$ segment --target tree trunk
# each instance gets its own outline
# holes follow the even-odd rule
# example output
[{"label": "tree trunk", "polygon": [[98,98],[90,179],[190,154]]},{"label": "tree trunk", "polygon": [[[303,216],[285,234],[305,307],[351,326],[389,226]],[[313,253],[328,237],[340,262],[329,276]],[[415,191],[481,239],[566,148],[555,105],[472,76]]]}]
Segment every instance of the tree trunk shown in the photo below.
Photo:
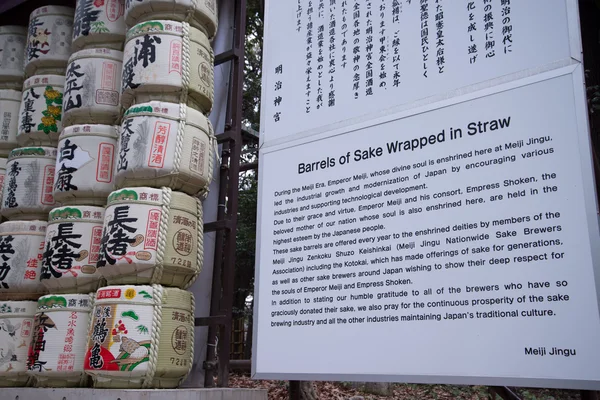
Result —
[{"label": "tree trunk", "polygon": [[315,387],[312,381],[290,381],[289,386],[289,400],[318,400]]}]

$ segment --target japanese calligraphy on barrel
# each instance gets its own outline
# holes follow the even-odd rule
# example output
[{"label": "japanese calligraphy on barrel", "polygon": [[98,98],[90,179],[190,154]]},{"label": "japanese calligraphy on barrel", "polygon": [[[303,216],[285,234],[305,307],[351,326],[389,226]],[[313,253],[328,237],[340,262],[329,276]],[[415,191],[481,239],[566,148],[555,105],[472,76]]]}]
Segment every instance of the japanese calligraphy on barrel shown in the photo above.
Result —
[{"label": "japanese calligraphy on barrel", "polygon": [[53,187],[57,149],[48,147],[25,147],[12,150],[9,156],[6,169],[5,185],[2,194],[2,215],[10,220],[18,219],[27,220],[39,219],[47,220],[49,211],[55,206],[53,194]]},{"label": "japanese calligraphy on barrel", "polygon": [[87,344],[85,372],[93,377],[95,388],[175,388],[183,382],[191,369],[193,360],[194,328],[194,298],[190,292],[175,288],[168,288],[160,285],[144,286],[127,286],[105,286],[96,292],[96,299],[89,339]]},{"label": "japanese calligraphy on barrel", "polygon": [[69,387],[84,386],[88,379],[84,372],[84,358],[88,331],[90,324],[90,314],[93,304],[93,297],[88,294],[74,294],[64,295],[50,294],[39,298],[34,321],[33,336],[29,351],[27,363],[28,372],[35,380],[34,384],[38,387]]},{"label": "japanese calligraphy on barrel", "polygon": [[3,261],[0,265],[0,300],[35,300],[40,296],[45,293],[45,289],[40,280],[42,257],[44,250],[44,243],[47,226],[46,221],[8,221],[0,224],[0,257]]},{"label": "japanese calligraphy on barrel", "polygon": [[146,187],[119,189],[109,195],[103,228],[103,233],[97,267],[109,284],[139,284],[156,283],[185,289],[191,285],[200,272],[203,259],[203,238],[202,205],[198,199],[165,187],[158,189]]},{"label": "japanese calligraphy on barrel", "polygon": [[135,25],[128,32],[124,51],[122,81],[122,97],[121,102],[124,108],[128,108],[132,105],[155,100],[177,103],[185,103],[189,106],[207,114],[211,111],[214,95],[214,55],[208,39],[204,33],[186,23],[164,20],[154,20]]},{"label": "japanese calligraphy on barrel", "polygon": [[75,53],[71,56],[66,72],[63,102],[63,126],[85,123],[90,124],[117,124],[120,114],[120,90],[123,53],[119,51],[105,48],[96,48],[83,50]]},{"label": "japanese calligraphy on barrel", "polygon": [[27,364],[28,350],[30,346],[33,334],[33,324],[36,311],[37,301],[7,301],[5,302],[0,302],[0,349],[2,349],[2,354],[0,354],[0,387],[19,386],[25,386],[28,382],[30,378],[27,372]]},{"label": "japanese calligraphy on barrel", "polygon": [[20,120],[19,118],[22,95],[20,91],[12,90],[0,90],[0,119],[1,123],[0,128],[0,156],[6,157],[12,149],[18,147],[16,136]]},{"label": "japanese calligraphy on barrel", "polygon": [[117,144],[118,131],[116,126],[108,125],[73,125],[63,129],[58,146],[58,153],[56,161],[54,184],[54,197],[56,201],[64,205],[70,204],[87,205],[105,205],[107,196],[115,189],[114,176],[114,161]]},{"label": "japanese calligraphy on barrel", "polygon": [[19,123],[17,131],[17,141],[20,146],[39,145],[43,145],[56,146],[62,125],[63,103],[63,96],[65,80],[65,76],[55,75],[36,75],[26,80],[23,86],[22,99],[19,112]]},{"label": "japanese calligraphy on barrel", "polygon": [[97,272],[96,264],[98,257],[102,235],[104,207],[80,206],[68,206],[53,209],[49,214],[48,227],[46,232],[45,249],[43,256],[40,278],[42,283],[50,293],[87,293],[95,291],[102,282],[102,277]]},{"label": "japanese calligraphy on barrel", "polygon": [[8,89],[21,90],[24,77],[24,69],[25,49],[27,38],[27,28],[20,26],[12,26],[0,26],[0,89]]},{"label": "japanese calligraphy on barrel", "polygon": [[167,19],[165,20],[185,21],[189,22],[192,27],[199,29],[205,33],[210,41],[216,34],[218,26],[218,16],[216,0],[126,0],[125,21],[128,26],[132,26],[145,21]]},{"label": "japanese calligraphy on barrel", "polygon": [[27,45],[25,53],[25,78],[35,75],[48,74],[63,74],[71,52],[71,48],[73,32],[73,23],[74,9],[69,7],[57,6],[44,6],[34,10],[30,15],[27,39]]},{"label": "japanese calligraphy on barrel", "polygon": [[118,50],[122,50],[125,38],[126,28],[124,18],[125,0],[77,0],[74,19],[73,32],[73,52],[86,48],[104,47]]},{"label": "japanese calligraphy on barrel", "polygon": [[201,113],[184,105],[154,101],[147,103],[137,104],[128,109],[124,114],[119,145],[119,152],[116,164],[116,181],[117,187],[143,186],[158,187],[166,186],[191,195],[207,192],[213,175],[214,155],[216,151],[216,141],[210,121]]}]

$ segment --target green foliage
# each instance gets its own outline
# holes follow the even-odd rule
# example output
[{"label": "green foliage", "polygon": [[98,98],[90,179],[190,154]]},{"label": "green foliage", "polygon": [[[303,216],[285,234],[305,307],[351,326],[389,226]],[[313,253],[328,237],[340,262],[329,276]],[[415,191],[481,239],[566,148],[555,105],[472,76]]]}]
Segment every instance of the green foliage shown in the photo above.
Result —
[{"label": "green foliage", "polygon": [[149,330],[148,329],[146,326],[142,325],[138,325],[136,328],[139,333],[142,334],[147,334]]},{"label": "green foliage", "polygon": [[121,316],[124,317],[128,317],[136,321],[140,320],[139,319],[139,316],[132,310],[127,310],[129,311],[122,312]]},{"label": "green foliage", "polygon": [[250,126],[254,130],[259,130],[261,87],[262,59],[263,25],[263,11],[261,7],[261,0],[247,0],[247,9],[245,53],[245,71],[243,102],[243,122]]}]

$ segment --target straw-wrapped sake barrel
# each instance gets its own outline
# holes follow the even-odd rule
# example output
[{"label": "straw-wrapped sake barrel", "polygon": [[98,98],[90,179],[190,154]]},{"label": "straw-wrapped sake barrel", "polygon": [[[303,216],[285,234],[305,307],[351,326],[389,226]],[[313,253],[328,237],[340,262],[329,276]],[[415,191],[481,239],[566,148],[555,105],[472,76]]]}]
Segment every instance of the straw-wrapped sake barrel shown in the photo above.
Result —
[{"label": "straw-wrapped sake barrel", "polygon": [[[2,193],[2,190],[5,177],[6,173],[6,170],[7,158],[0,158],[0,193]],[[0,203],[0,210],[1,208],[1,201]]]},{"label": "straw-wrapped sake barrel", "polygon": [[203,259],[203,238],[202,205],[198,199],[165,187],[160,189],[140,187],[117,190],[109,195],[103,228],[103,234],[97,268],[110,284],[141,284],[154,283],[183,288],[189,287],[200,273]]},{"label": "straw-wrapped sake barrel", "polygon": [[0,299],[5,300],[35,300],[46,291],[40,280],[44,243],[47,226],[46,221],[33,221],[8,221],[0,224],[0,256],[3,260],[0,266]]},{"label": "straw-wrapped sake barrel", "polygon": [[211,111],[214,97],[214,57],[211,45],[204,33],[186,23],[164,20],[153,20],[133,26],[128,32],[124,52],[121,102],[124,108],[129,108],[133,103],[137,104],[155,100],[179,103],[183,100],[191,107],[207,114]]},{"label": "straw-wrapped sake barrel", "polygon": [[21,386],[25,386],[31,378],[27,373],[27,364],[28,350],[30,346],[33,334],[33,323],[37,305],[37,301],[7,301],[5,302],[0,302],[0,348],[2,351],[0,355],[0,387]]},{"label": "straw-wrapped sake barrel", "polygon": [[115,189],[114,174],[114,160],[117,144],[117,127],[109,125],[73,125],[63,129],[58,146],[58,155],[56,159],[56,171],[54,183],[54,195],[55,201],[64,205],[68,204],[89,205],[104,205],[109,194]]},{"label": "straw-wrapped sake barrel", "polygon": [[191,369],[193,361],[194,327],[194,298],[190,292],[175,288],[169,288],[158,285],[150,286],[109,286],[97,290],[90,337],[87,345],[85,370],[93,379],[95,388],[175,388],[183,382]]},{"label": "straw-wrapped sake barrel", "polygon": [[12,90],[0,90],[0,119],[1,123],[0,132],[0,156],[6,157],[12,149],[18,147],[17,138],[17,133],[20,122],[20,107],[22,98],[22,94],[20,91]]},{"label": "straw-wrapped sake barrel", "polygon": [[62,126],[63,102],[63,97],[65,81],[65,77],[61,75],[36,75],[26,80],[23,86],[22,99],[19,111],[19,124],[17,132],[17,140],[19,146],[42,145],[56,146]]},{"label": "straw-wrapped sake barrel", "polygon": [[121,131],[119,154],[116,166],[116,187],[144,186],[157,187],[167,186],[171,189],[194,195],[207,191],[213,176],[214,153],[216,148],[216,141],[210,121],[200,112],[183,105],[154,101],[135,105],[127,110],[124,116]]},{"label": "straw-wrapped sake barrel", "polygon": [[193,0],[130,0],[126,2],[125,17],[125,21],[128,26],[132,26],[145,21],[162,19],[180,21],[180,22],[187,21],[192,26],[203,31],[211,41],[214,37],[218,27],[218,21],[217,0],[205,0],[201,1]]},{"label": "straw-wrapped sake barrel", "polygon": [[21,90],[24,77],[24,70],[25,50],[27,39],[27,27],[7,25],[9,26],[0,26],[0,89],[8,89]]},{"label": "straw-wrapped sake barrel", "polygon": [[74,9],[69,7],[59,6],[44,6],[34,10],[30,15],[27,39],[27,46],[25,54],[25,78],[35,75],[48,74],[55,74],[59,75],[64,73],[71,51],[71,47],[73,32],[73,23]]},{"label": "straw-wrapped sake barrel", "polygon": [[47,220],[49,211],[56,205],[53,196],[53,187],[55,171],[55,163],[58,149],[47,147],[25,147],[12,150],[8,158],[4,188],[2,194],[2,215],[11,220],[17,219],[30,220],[36,219]]},{"label": "straw-wrapped sake barrel", "polygon": [[83,385],[89,380],[84,371],[84,358],[91,317],[90,313],[93,306],[93,296],[88,294],[50,294],[39,298],[34,321],[34,332],[27,363],[28,373],[33,376],[37,387],[74,387]]},{"label": "straw-wrapped sake barrel", "polygon": [[122,65],[123,53],[119,51],[105,48],[96,48],[94,49],[86,49],[75,53],[71,56],[66,72],[66,77],[63,101],[63,127],[75,124],[117,124],[120,114],[120,90],[122,74]]},{"label": "straw-wrapped sake barrel", "polygon": [[77,51],[86,48],[104,47],[122,51],[126,30],[124,19],[125,0],[77,0],[74,20],[72,50]]},{"label": "straw-wrapped sake barrel", "polygon": [[49,215],[40,280],[49,293],[87,293],[95,291],[101,283],[102,279],[96,268],[102,235],[104,208],[87,206],[69,206],[54,208]]}]

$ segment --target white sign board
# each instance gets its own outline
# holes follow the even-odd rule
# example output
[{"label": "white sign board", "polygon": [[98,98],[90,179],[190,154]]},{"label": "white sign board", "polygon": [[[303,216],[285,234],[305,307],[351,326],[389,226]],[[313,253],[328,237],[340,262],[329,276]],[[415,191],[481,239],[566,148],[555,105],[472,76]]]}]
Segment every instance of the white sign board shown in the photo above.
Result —
[{"label": "white sign board", "polygon": [[[454,92],[452,99],[423,106],[293,141],[264,140],[260,156],[259,207],[253,376],[260,379],[345,380],[504,385],[600,389],[600,371],[595,367],[600,356],[600,321],[596,274],[600,244],[581,64],[574,64],[495,85],[463,95]],[[349,106],[343,114],[314,119],[294,114],[293,118],[315,124],[353,116],[354,109]],[[566,26],[566,3],[557,0],[556,9],[558,26]],[[470,84],[473,76],[465,73],[446,85]],[[566,27],[557,40],[560,44],[570,42]],[[499,10],[501,0],[476,2],[478,6],[490,3]],[[489,70],[489,79],[510,69]],[[272,105],[262,110],[268,122]],[[280,9],[280,2],[271,2],[269,10]],[[546,43],[548,53],[563,54]],[[389,7],[395,1],[371,1]],[[405,11],[419,2],[403,2]],[[542,24],[530,13],[531,25]],[[450,2],[444,2],[444,14],[451,9]],[[405,99],[419,97],[412,89]],[[544,19],[554,12],[545,7]],[[429,0],[430,8],[443,1]]]}]

